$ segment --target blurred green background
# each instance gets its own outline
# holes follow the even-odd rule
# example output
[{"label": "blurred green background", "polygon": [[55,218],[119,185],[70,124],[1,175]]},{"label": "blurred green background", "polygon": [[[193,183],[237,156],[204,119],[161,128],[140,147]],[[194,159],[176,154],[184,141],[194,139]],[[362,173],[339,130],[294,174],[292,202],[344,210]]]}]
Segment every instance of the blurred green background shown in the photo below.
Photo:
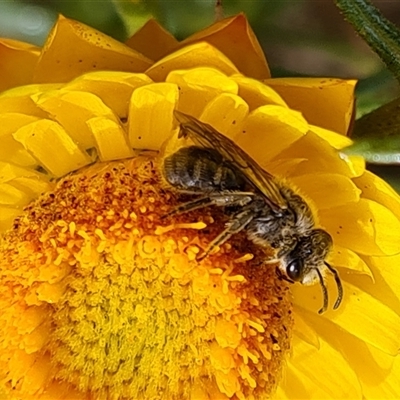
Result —
[{"label": "blurred green background", "polygon": [[[300,0],[282,1],[223,0],[223,12],[226,17],[242,11],[246,14],[266,54],[273,76],[328,76],[359,79],[357,90],[357,118],[398,97],[399,93],[398,84],[371,49],[355,34],[354,30],[343,18],[332,0]],[[125,40],[152,16],[179,39],[185,38],[192,33],[212,23],[215,18],[215,0],[177,0],[173,1],[151,0],[138,0],[124,1],[112,0],[92,1],[88,0],[70,1],[41,0],[31,1],[0,1],[0,36],[9,37],[38,45],[42,45],[59,12],[96,28],[122,41]],[[377,0],[373,2],[388,19],[400,27],[400,1]],[[400,190],[399,167],[391,165],[376,165],[374,161],[369,167],[383,176]],[[395,147],[390,149],[397,154],[400,153]]]}]

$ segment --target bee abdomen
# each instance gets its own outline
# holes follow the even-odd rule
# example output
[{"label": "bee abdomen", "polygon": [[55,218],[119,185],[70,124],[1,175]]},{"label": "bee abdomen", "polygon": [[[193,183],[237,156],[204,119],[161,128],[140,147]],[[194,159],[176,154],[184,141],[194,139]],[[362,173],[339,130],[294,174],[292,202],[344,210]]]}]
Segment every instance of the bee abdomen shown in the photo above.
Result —
[{"label": "bee abdomen", "polygon": [[192,191],[211,190],[209,191],[244,190],[244,180],[241,176],[216,150],[194,146],[182,148],[164,159],[163,172],[165,178],[169,184],[179,189]]}]

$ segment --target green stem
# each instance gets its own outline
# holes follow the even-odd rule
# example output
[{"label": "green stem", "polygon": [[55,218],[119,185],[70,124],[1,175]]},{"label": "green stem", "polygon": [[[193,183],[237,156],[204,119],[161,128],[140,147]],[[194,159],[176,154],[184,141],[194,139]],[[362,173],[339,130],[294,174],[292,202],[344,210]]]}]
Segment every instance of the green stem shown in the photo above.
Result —
[{"label": "green stem", "polygon": [[373,4],[368,0],[335,0],[336,5],[341,11],[347,21],[353,26],[356,31],[380,57],[394,75],[400,82],[400,30],[394,24],[387,20]]}]

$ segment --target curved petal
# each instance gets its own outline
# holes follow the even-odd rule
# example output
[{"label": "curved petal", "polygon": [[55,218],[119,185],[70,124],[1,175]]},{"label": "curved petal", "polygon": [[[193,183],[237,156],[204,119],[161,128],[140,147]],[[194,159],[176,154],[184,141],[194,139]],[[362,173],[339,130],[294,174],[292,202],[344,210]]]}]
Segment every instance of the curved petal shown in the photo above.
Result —
[{"label": "curved petal", "polygon": [[273,175],[281,177],[288,177],[294,175],[294,171],[298,168],[299,165],[307,160],[304,158],[295,158],[291,159],[281,159],[283,160],[276,159],[266,164],[265,170],[266,170]]},{"label": "curved petal", "polygon": [[261,165],[264,166],[275,156],[292,144],[305,135],[308,130],[308,124],[298,112],[276,105],[266,105],[259,108],[250,113],[243,126],[241,131],[235,138],[236,143]]},{"label": "curved petal", "polygon": [[238,92],[238,87],[236,83],[231,80],[223,73],[213,68],[205,67],[200,67],[187,70],[177,70],[170,73],[165,82],[176,84],[179,89],[179,103],[178,107],[180,111],[194,116],[198,118],[203,112],[205,107],[217,96],[223,93],[228,93],[236,95]]},{"label": "curved petal", "polygon": [[339,150],[351,145],[353,142],[350,138],[327,129],[322,128],[314,125],[310,125],[310,130],[329,143],[334,148]]},{"label": "curved petal", "polygon": [[168,74],[175,70],[188,69],[199,67],[210,67],[218,70],[227,75],[230,75],[238,72],[238,71],[232,61],[216,48],[205,42],[201,42],[195,44],[189,45],[168,55],[160,60],[147,70],[146,73],[150,78],[157,82],[166,80]]},{"label": "curved petal", "polygon": [[346,162],[348,166],[351,171],[351,176],[354,177],[358,177],[362,175],[366,170],[366,162],[364,158],[360,156],[354,155],[349,156],[343,153],[340,153],[340,158],[341,156],[342,160]]},{"label": "curved petal", "polygon": [[133,93],[131,98],[128,124],[129,140],[132,147],[138,149],[144,149],[159,150],[164,142],[171,134],[174,128],[173,111],[177,106],[179,95],[178,86],[172,83],[155,83],[137,88]]},{"label": "curved petal", "polygon": [[147,75],[140,73],[132,73],[113,71],[99,71],[85,74],[72,81],[64,86],[66,90],[86,92],[92,93],[98,97],[111,109],[117,114],[120,119],[126,119],[128,116],[129,103],[133,90],[138,87],[151,83],[153,82]]},{"label": "curved petal", "polygon": [[25,168],[10,164],[6,162],[0,161],[0,182],[1,184],[5,183],[9,183],[13,184],[15,181],[20,180],[21,182],[21,178],[28,179],[28,178],[35,179],[38,181],[48,182],[48,176],[33,169],[29,168]]},{"label": "curved petal", "polygon": [[13,222],[17,216],[21,214],[23,211],[19,208],[0,205],[0,232],[4,232],[12,227]]},{"label": "curved petal", "polygon": [[[344,298],[341,306],[336,310],[329,310],[321,315],[316,314],[322,304],[322,298],[320,285],[304,286],[299,284],[293,285],[292,290],[296,307],[306,310],[319,319],[330,321],[337,327],[350,333],[364,342],[369,343],[375,347],[390,355],[397,355],[399,348],[400,324],[400,316],[387,306],[363,290],[351,284],[345,280],[346,276],[342,276],[342,280],[344,291]],[[333,288],[335,286],[333,280],[330,276],[327,281],[331,299],[335,299]],[[318,322],[312,325],[316,330],[322,322]]]},{"label": "curved petal", "polygon": [[[382,380],[377,380],[376,376],[363,382],[363,391],[365,398],[370,400],[377,399],[386,399],[390,400],[393,399],[398,398],[400,391],[400,357],[398,356],[393,360],[393,364],[390,370]],[[371,349],[374,353],[374,358],[378,359],[379,356],[382,357],[377,350]]]},{"label": "curved petal", "polygon": [[162,27],[155,19],[151,18],[136,32],[125,42],[127,46],[142,54],[149,59],[156,61],[167,54],[168,54],[178,47],[179,43],[177,39]]},{"label": "curved petal", "polygon": [[98,154],[101,161],[109,161],[133,157],[133,152],[131,147],[128,143],[128,139],[126,134],[122,127],[115,120],[102,116],[104,117],[95,117],[90,119],[86,122],[96,142],[96,149],[98,150]]},{"label": "curved petal", "polygon": [[244,14],[239,15],[220,21],[182,41],[180,46],[201,42],[205,42],[209,43],[218,49],[227,56],[244,75],[258,79],[265,79],[270,77],[269,69],[262,49]]},{"label": "curved petal", "polygon": [[290,399],[352,399],[361,398],[361,388],[357,376],[348,364],[341,352],[324,340],[320,340],[320,348],[317,350],[305,342],[294,336],[293,341],[293,355],[288,359],[287,384],[283,378],[282,388]]},{"label": "curved petal", "polygon": [[319,215],[321,224],[331,235],[335,243],[352,250],[361,254],[381,256],[384,255],[393,255],[400,252],[400,243],[399,238],[400,226],[400,222],[392,212],[382,205],[371,200],[363,199],[356,203],[350,203],[345,206],[338,207],[327,210],[322,210]]},{"label": "curved petal", "polygon": [[66,82],[86,72],[102,70],[111,70],[141,72],[145,71],[152,63],[152,61],[121,43],[98,31],[86,25],[76,21],[70,20],[60,16],[56,24],[50,34],[44,46],[35,71],[34,81],[39,83],[43,82]]},{"label": "curved petal", "polygon": [[0,204],[11,207],[18,207],[18,208],[27,204],[34,198],[42,193],[41,190],[51,189],[51,186],[45,176],[43,177],[38,174],[29,176],[30,169],[25,170],[21,168],[15,167],[12,169],[22,170],[17,177],[9,178],[6,183],[0,183]]},{"label": "curved petal", "polygon": [[294,322],[293,331],[297,337],[312,346],[316,349],[320,348],[319,336],[313,327],[308,321],[304,319],[301,313],[294,313]]},{"label": "curved petal", "polygon": [[84,92],[59,90],[57,91],[50,91],[46,93],[32,96],[32,98],[39,107],[46,112],[65,129],[74,141],[77,144],[83,149],[88,149],[94,147],[95,143],[94,138],[86,122],[89,119],[101,116],[119,122],[113,112],[96,96],[90,93]]},{"label": "curved petal", "polygon": [[0,77],[0,91],[3,91],[13,87],[24,85],[32,83],[34,69],[40,54],[40,49],[33,45],[9,39],[0,39]]},{"label": "curved petal", "polygon": [[399,367],[398,363],[399,357],[393,357],[366,343],[362,340],[337,327],[334,323],[325,318],[323,319],[318,315],[305,311],[300,311],[303,316],[308,323],[316,327],[318,334],[333,347],[340,351],[352,370],[355,372],[360,382],[363,394],[363,398],[384,399],[396,399],[399,392],[399,382],[398,375]]},{"label": "curved petal", "polygon": [[388,257],[374,257],[362,256],[362,258],[368,265],[375,279],[372,281],[363,276],[353,276],[351,275],[345,278],[354,285],[367,292],[399,314],[400,316],[400,301],[399,297],[400,289],[400,279],[399,275],[400,255]]},{"label": "curved petal", "polygon": [[362,191],[362,197],[368,199],[373,200],[385,206],[389,209],[400,219],[400,197],[394,190],[391,186],[382,179],[372,173],[368,171],[365,171],[364,174],[359,177],[353,179],[353,181]]},{"label": "curved petal", "polygon": [[334,244],[329,254],[328,260],[335,268],[340,267],[341,269],[344,268],[351,270],[352,276],[349,272],[351,271],[346,271],[346,280],[347,280],[354,276],[354,280],[360,279],[360,274],[368,275],[369,282],[374,282],[374,275],[369,266],[369,263],[365,262],[363,258],[356,253],[344,247]]},{"label": "curved petal", "polygon": [[23,166],[29,166],[34,167],[38,162],[26,151],[22,145],[13,138],[12,134],[23,126],[39,119],[39,118],[30,115],[18,113],[0,113],[0,140],[1,144],[0,149],[0,159],[3,161],[12,163]]},{"label": "curved petal", "polygon": [[229,93],[222,93],[208,103],[201,116],[201,121],[211,125],[219,132],[223,133],[230,138],[234,138],[239,133],[246,118],[248,116],[249,108],[246,102],[239,96]]},{"label": "curved petal", "polygon": [[323,139],[314,133],[310,131],[308,133],[280,152],[272,161],[275,162],[281,160],[304,159],[304,161],[299,164],[297,168],[292,171],[288,177],[296,176],[315,173],[315,171],[329,173],[333,172],[347,176],[353,177],[354,173],[347,163],[335,149]]},{"label": "curved petal", "polygon": [[47,118],[47,113],[41,110],[34,102],[30,96],[50,90],[57,89],[61,86],[58,84],[41,84],[35,85],[23,86],[8,90],[0,94],[0,112],[5,113],[18,113],[25,114],[41,118]]},{"label": "curved petal", "polygon": [[301,192],[309,198],[315,203],[317,209],[320,210],[341,206],[347,203],[356,202],[359,200],[361,191],[357,187],[350,178],[340,174],[330,173],[316,173],[312,174],[307,174],[293,177],[289,180],[300,189],[301,187]]},{"label": "curved petal", "polygon": [[291,108],[301,111],[309,123],[315,125],[346,135],[348,132],[354,108],[354,92],[356,81],[352,80],[343,80],[331,78],[279,78],[266,80],[265,83],[278,92]]},{"label": "curved petal", "polygon": [[230,76],[233,81],[237,83],[239,87],[239,95],[247,102],[249,106],[251,111],[261,106],[271,104],[280,105],[284,107],[288,107],[285,102],[278,93],[268,86],[257,80],[244,76],[240,74]]},{"label": "curved petal", "polygon": [[37,159],[42,166],[52,174],[57,177],[63,176],[70,172],[90,164],[92,161],[87,154],[78,147],[67,133],[60,125],[53,121],[45,119],[28,124],[16,131],[13,136],[19,142]]}]

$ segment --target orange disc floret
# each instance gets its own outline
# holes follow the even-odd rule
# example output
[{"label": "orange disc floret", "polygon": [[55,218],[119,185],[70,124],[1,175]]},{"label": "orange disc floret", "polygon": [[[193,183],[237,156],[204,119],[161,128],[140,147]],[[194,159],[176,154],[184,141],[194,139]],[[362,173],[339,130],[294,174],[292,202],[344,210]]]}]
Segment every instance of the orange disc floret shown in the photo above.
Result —
[{"label": "orange disc floret", "polygon": [[1,304],[2,308],[0,334],[3,351],[0,363],[6,390],[17,398],[52,398],[173,399],[206,398],[260,399],[272,393],[279,381],[283,360],[288,350],[292,324],[290,295],[286,283],[276,274],[274,266],[262,264],[267,254],[239,234],[217,253],[198,263],[196,257],[221,230],[227,218],[218,208],[179,216],[170,221],[162,218],[180,200],[176,194],[169,192],[159,178],[157,158],[147,155],[108,164],[96,164],[60,180],[54,189],[30,204],[1,242],[0,253]]}]

